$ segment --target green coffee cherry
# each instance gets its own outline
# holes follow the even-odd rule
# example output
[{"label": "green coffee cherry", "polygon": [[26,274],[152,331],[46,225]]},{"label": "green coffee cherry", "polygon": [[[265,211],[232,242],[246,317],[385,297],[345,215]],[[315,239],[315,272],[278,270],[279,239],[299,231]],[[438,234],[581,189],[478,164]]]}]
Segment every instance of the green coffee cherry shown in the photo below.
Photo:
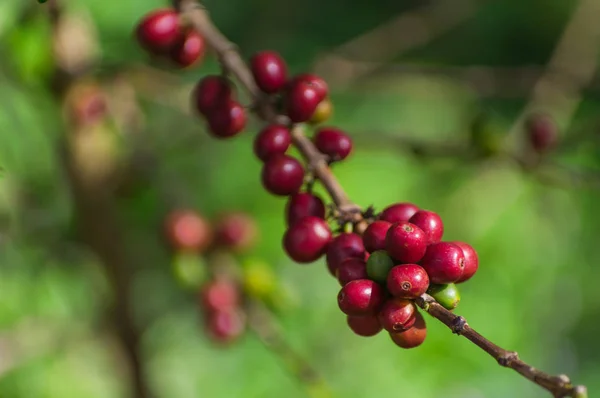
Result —
[{"label": "green coffee cherry", "polygon": [[266,300],[272,295],[277,286],[277,279],[271,267],[265,262],[259,259],[249,258],[244,260],[242,264],[243,268],[243,282],[246,293],[256,298]]},{"label": "green coffee cherry", "polygon": [[460,293],[457,287],[453,282],[449,284],[437,285],[431,285],[427,291],[435,300],[445,308],[449,310],[452,310],[457,307],[460,301]]},{"label": "green coffee cherry", "polygon": [[394,260],[389,256],[385,250],[379,250],[372,253],[368,259],[366,264],[366,268],[368,276],[373,280],[377,282],[384,283],[387,281],[387,277],[389,272],[395,265]]},{"label": "green coffee cherry", "polygon": [[178,283],[185,288],[192,290],[199,288],[207,279],[207,269],[204,259],[196,253],[184,252],[178,252],[174,257],[171,264],[173,274]]},{"label": "green coffee cherry", "polygon": [[482,113],[476,117],[471,126],[471,145],[484,156],[492,156],[497,154],[502,151],[504,137],[503,134],[503,130],[498,121],[494,119],[492,115]]}]

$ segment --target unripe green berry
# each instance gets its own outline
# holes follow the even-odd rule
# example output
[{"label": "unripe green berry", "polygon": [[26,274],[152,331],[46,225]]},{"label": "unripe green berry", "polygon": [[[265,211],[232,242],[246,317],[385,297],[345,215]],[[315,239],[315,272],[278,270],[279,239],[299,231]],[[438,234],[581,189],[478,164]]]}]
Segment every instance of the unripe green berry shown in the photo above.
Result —
[{"label": "unripe green berry", "polygon": [[451,284],[431,285],[427,291],[435,300],[445,308],[449,310],[455,309],[458,305],[460,301],[460,293],[457,287],[454,283],[449,283]]},{"label": "unripe green berry", "polygon": [[177,282],[183,287],[192,290],[196,289],[205,282],[208,276],[204,259],[196,253],[189,252],[180,252],[175,255],[172,261],[172,272]]},{"label": "unripe green berry", "polygon": [[385,250],[379,250],[372,253],[367,261],[366,267],[369,278],[373,280],[381,283],[385,283],[389,272],[395,265],[394,260],[389,256]]}]

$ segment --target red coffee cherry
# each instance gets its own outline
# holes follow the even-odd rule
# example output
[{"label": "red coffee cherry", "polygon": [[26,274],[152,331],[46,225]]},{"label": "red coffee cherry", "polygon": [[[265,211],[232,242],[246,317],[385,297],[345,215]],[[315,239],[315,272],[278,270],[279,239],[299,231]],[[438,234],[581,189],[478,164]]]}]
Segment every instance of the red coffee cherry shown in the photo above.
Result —
[{"label": "red coffee cherry", "polygon": [[257,157],[263,161],[267,161],[271,157],[278,154],[284,154],[288,149],[292,141],[291,135],[289,130],[286,126],[278,124],[272,124],[263,128],[256,137],[254,144],[254,152]]},{"label": "red coffee cherry", "polygon": [[212,135],[218,138],[230,138],[242,132],[246,124],[246,112],[242,105],[232,99],[211,110],[207,117],[210,131]]},{"label": "red coffee cherry", "polygon": [[180,37],[170,50],[170,59],[178,65],[185,68],[199,62],[204,55],[206,49],[204,38],[197,32],[191,29],[180,35]]},{"label": "red coffee cherry", "polygon": [[208,222],[199,214],[193,210],[181,209],[172,212],[167,216],[165,225],[167,237],[174,249],[178,250],[193,251],[200,252],[207,248],[211,242],[212,238],[212,231]]},{"label": "red coffee cherry", "polygon": [[315,216],[324,219],[326,212],[325,206],[323,200],[318,196],[314,194],[306,192],[299,192],[290,196],[286,206],[286,220],[288,225],[292,225],[301,219],[308,216]]},{"label": "red coffee cherry", "polygon": [[215,228],[215,235],[217,244],[226,247],[235,252],[241,252],[249,249],[256,243],[258,235],[258,228],[254,219],[245,213],[239,212],[233,212],[223,215],[217,222]]},{"label": "red coffee cherry", "polygon": [[304,168],[299,160],[287,155],[277,155],[270,158],[264,165],[262,171],[262,184],[267,191],[275,195],[284,196],[296,193],[301,187],[304,181]]},{"label": "red coffee cherry", "polygon": [[389,206],[384,209],[379,216],[379,219],[385,221],[392,223],[396,223],[402,221],[408,221],[419,209],[416,205],[406,202],[401,202]]},{"label": "red coffee cherry", "polygon": [[338,295],[338,304],[341,311],[348,315],[371,315],[378,312],[385,298],[385,293],[382,287],[375,282],[367,279],[361,279],[352,281],[343,286]]},{"label": "red coffee cherry", "polygon": [[352,142],[350,138],[346,133],[339,129],[331,127],[324,127],[317,130],[313,140],[318,150],[322,153],[330,157],[331,160],[339,161],[344,159],[352,152]]},{"label": "red coffee cherry", "polygon": [[443,235],[444,229],[443,223],[441,218],[438,214],[431,211],[423,210],[418,210],[409,220],[409,222],[417,226],[426,234],[427,238],[427,244],[436,243],[440,241]]},{"label": "red coffee cherry", "polygon": [[212,313],[206,315],[206,326],[208,334],[214,341],[221,343],[230,343],[238,339],[243,333],[245,329],[245,317],[243,313],[236,309],[226,310],[228,311],[219,311]]},{"label": "red coffee cherry", "polygon": [[420,263],[429,276],[430,282],[436,284],[447,284],[455,282],[462,276],[464,268],[464,254],[461,248],[454,244],[447,242],[438,242],[428,246],[425,254]]},{"label": "red coffee cherry", "polygon": [[468,280],[477,272],[479,263],[477,253],[473,247],[467,243],[458,241],[453,241],[455,242],[450,242],[461,248],[464,255],[464,267],[462,276],[454,283],[460,283],[464,282]]},{"label": "red coffee cherry", "polygon": [[270,94],[278,92],[285,86],[287,79],[287,67],[284,60],[280,56],[279,54],[273,51],[262,51],[255,54],[251,59],[250,63],[252,72],[255,80],[260,89],[264,92]]},{"label": "red coffee cherry", "polygon": [[546,114],[532,114],[526,120],[525,124],[530,145],[536,152],[541,153],[547,152],[555,146],[558,140],[558,129],[555,122],[551,116]]},{"label": "red coffee cherry", "polygon": [[415,314],[417,311],[412,301],[397,298],[393,298],[387,300],[383,305],[378,315],[379,320],[383,328],[391,332],[395,332],[408,329],[415,323]]},{"label": "red coffee cherry", "polygon": [[369,253],[379,250],[385,250],[385,241],[387,232],[392,225],[392,223],[385,221],[375,221],[366,228],[363,234],[363,240],[365,248]]},{"label": "red coffee cherry", "polygon": [[225,279],[218,279],[207,283],[200,289],[200,298],[202,306],[208,311],[226,311],[234,309],[239,306],[241,299],[240,292],[237,286],[232,281]]},{"label": "red coffee cherry", "polygon": [[413,326],[407,330],[400,332],[393,332],[389,334],[393,342],[400,347],[405,349],[414,348],[422,344],[425,340],[427,333],[426,324],[424,319],[420,312],[416,311],[415,314],[415,321]]},{"label": "red coffee cherry", "polygon": [[197,110],[199,114],[206,116],[215,108],[218,108],[227,103],[233,99],[233,91],[231,87],[231,83],[224,77],[213,75],[209,75],[200,80],[196,85],[193,91],[192,97],[193,107]]},{"label": "red coffee cherry", "polygon": [[308,263],[313,262],[323,255],[332,236],[330,229],[327,223],[321,218],[309,216],[300,220],[289,228],[285,233],[283,239],[283,245],[284,249],[290,258],[296,262],[301,263]]},{"label": "red coffee cherry", "polygon": [[180,36],[179,25],[179,17],[175,9],[165,8],[155,10],[145,15],[137,26],[136,31],[137,40],[142,47],[148,51],[154,53],[165,53],[176,43]]},{"label": "red coffee cherry", "polygon": [[427,273],[423,267],[415,264],[397,265],[391,269],[387,277],[387,287],[389,292],[396,297],[408,299],[414,299],[426,292],[429,286],[429,278]]},{"label": "red coffee cherry", "polygon": [[339,281],[342,287],[351,281],[361,279],[368,279],[366,267],[366,263],[364,260],[357,258],[348,258],[341,263],[338,267],[336,272],[338,281]]},{"label": "red coffee cherry", "polygon": [[421,260],[427,248],[427,238],[424,232],[417,226],[408,222],[404,221],[393,224],[389,229],[386,235],[386,249],[389,255],[401,263],[416,263]]},{"label": "red coffee cherry", "polygon": [[359,336],[368,337],[374,336],[380,332],[382,328],[377,316],[371,315],[364,316],[347,316],[347,321],[348,325],[353,332]]},{"label": "red coffee cherry", "polygon": [[302,73],[304,74],[299,74],[293,77],[289,84],[289,86],[302,82],[306,83],[316,90],[319,100],[319,102],[323,101],[329,94],[329,89],[327,83],[323,79],[316,75],[307,73]]},{"label": "red coffee cherry", "polygon": [[335,276],[338,268],[342,262],[348,258],[354,258],[365,259],[365,251],[362,238],[358,234],[352,233],[342,233],[333,239],[327,250],[326,257],[326,263],[331,274]]},{"label": "red coffee cherry", "polygon": [[286,94],[286,112],[292,122],[297,123],[308,121],[312,116],[321,100],[319,97],[315,88],[306,82],[301,81],[291,85],[291,86]]}]

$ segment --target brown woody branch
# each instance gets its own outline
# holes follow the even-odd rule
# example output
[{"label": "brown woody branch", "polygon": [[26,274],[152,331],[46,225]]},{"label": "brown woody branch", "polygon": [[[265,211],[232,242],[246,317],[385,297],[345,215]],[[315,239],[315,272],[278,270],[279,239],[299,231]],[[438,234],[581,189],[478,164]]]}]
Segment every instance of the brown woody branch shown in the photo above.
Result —
[{"label": "brown woody branch", "polygon": [[[416,303],[432,316],[448,326],[456,333],[461,334],[496,359],[500,365],[511,368],[557,397],[567,396],[581,398],[587,396],[585,387],[572,385],[566,376],[551,376],[528,365],[519,359],[516,353],[501,348],[485,338],[467,325],[465,319],[445,309],[431,297],[424,294]],[[205,9],[193,0],[173,0],[174,4],[194,28],[203,35],[210,47],[216,52],[224,69],[229,73],[238,78],[258,106],[258,116],[265,121],[282,120],[284,116],[277,115],[274,109],[263,100],[263,96],[256,85],[246,64],[237,51],[235,46],[214,26]],[[355,209],[360,208],[351,201],[329,168],[325,160],[312,143],[303,133],[300,127],[295,127],[293,133],[293,142],[307,162],[309,166],[331,196],[335,204],[340,208]]]}]

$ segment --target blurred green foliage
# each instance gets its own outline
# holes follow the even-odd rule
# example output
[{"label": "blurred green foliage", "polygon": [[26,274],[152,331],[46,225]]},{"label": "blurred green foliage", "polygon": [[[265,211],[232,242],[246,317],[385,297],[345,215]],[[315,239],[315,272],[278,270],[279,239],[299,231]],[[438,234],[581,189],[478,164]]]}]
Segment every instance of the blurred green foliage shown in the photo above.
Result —
[{"label": "blurred green foliage", "polygon": [[[461,287],[462,302],[457,310],[480,332],[503,347],[517,350],[526,361],[552,373],[567,373],[594,392],[600,389],[600,327],[599,252],[596,240],[600,232],[599,192],[558,189],[543,185],[511,165],[493,160],[475,164],[459,159],[422,161],[390,143],[400,133],[424,140],[467,140],[469,121],[481,109],[494,109],[496,128],[507,129],[524,101],[479,99],[468,89],[448,79],[385,76],[383,81],[374,76],[343,92],[333,92],[334,122],[364,143],[347,162],[335,166],[335,172],[355,202],[380,208],[395,201],[410,201],[439,212],[446,222],[445,238],[470,241],[479,252],[481,265],[475,279]],[[384,334],[368,340],[351,334],[335,300],[339,287],[321,262],[302,267],[287,260],[281,247],[284,200],[265,194],[259,183],[260,165],[251,152],[252,132],[228,142],[209,140],[202,123],[151,101],[144,101],[148,127],[143,138],[161,159],[161,173],[154,182],[120,203],[129,247],[138,251],[139,270],[135,278],[135,297],[140,323],[148,326],[143,336],[143,350],[149,379],[158,397],[302,397],[307,393],[275,357],[251,333],[230,349],[217,349],[203,336],[195,306],[173,280],[170,255],[160,240],[160,227],[165,205],[158,187],[165,180],[176,180],[189,204],[211,217],[225,209],[247,210],[257,218],[263,239],[251,255],[271,263],[278,278],[298,296],[299,305],[280,315],[286,336],[322,373],[338,397],[380,396],[489,398],[546,396],[542,390],[498,365],[478,349],[428,317],[429,334],[425,345],[411,351],[396,349]],[[6,0],[0,2],[0,160],[3,171],[0,186],[0,398],[109,398],[125,396],[125,370],[119,366],[116,343],[105,325],[103,311],[111,296],[97,258],[71,241],[72,207],[56,150],[61,134],[60,110],[48,87],[50,61],[50,29],[36,1]],[[421,3],[417,1],[228,1],[206,0],[217,25],[240,46],[245,56],[260,48],[280,50],[295,72],[311,66],[315,57]],[[401,60],[443,65],[515,65],[544,63],[576,2],[512,1],[482,3],[474,18],[422,48],[403,55]],[[164,3],[157,0],[92,0],[68,2],[75,9],[87,9],[98,28],[103,56],[101,72],[149,61],[131,39],[131,30],[142,14]],[[566,160],[576,165],[599,168],[598,148],[587,144]],[[584,102],[565,138],[594,119],[600,105],[591,99]],[[212,60],[200,69],[181,72],[182,84],[217,69]]]}]

